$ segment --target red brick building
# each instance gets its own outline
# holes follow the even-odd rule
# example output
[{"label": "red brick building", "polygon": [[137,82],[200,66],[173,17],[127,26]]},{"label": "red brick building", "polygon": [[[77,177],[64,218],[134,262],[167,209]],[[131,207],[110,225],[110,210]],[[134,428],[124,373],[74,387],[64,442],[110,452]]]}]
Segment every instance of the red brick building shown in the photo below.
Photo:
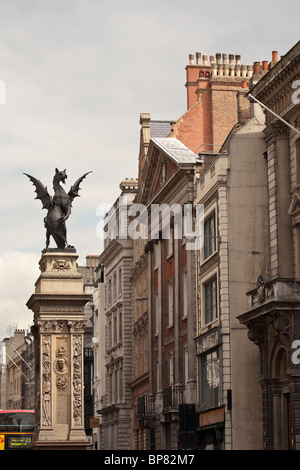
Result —
[{"label": "red brick building", "polygon": [[222,54],[211,55],[209,64],[205,54],[201,61],[201,54],[196,52],[196,63],[193,54],[190,54],[189,63],[186,68],[187,110],[172,126],[172,137],[176,137],[195,153],[206,151],[210,152],[219,150],[231,129],[238,121],[239,109],[237,99],[237,92],[246,86],[249,79],[252,75],[252,66],[247,66],[240,63],[240,55]]},{"label": "red brick building", "polygon": [[[173,233],[170,239],[162,239],[160,226],[159,237],[153,240],[150,235],[148,240],[138,239],[133,242],[133,287],[135,371],[131,386],[134,395],[135,411],[135,445],[137,449],[175,449],[184,447],[182,439],[187,437],[183,424],[186,413],[195,418],[196,389],[195,324],[194,252],[185,249],[185,238],[175,239]],[[252,74],[252,67],[240,65],[240,56],[220,54],[211,57],[208,65],[207,56],[196,53],[196,62],[192,54],[186,68],[187,110],[177,121],[152,121],[149,114],[141,114],[138,191],[135,202],[147,206],[149,216],[152,204],[178,204],[183,209],[186,204],[193,203],[196,179],[218,151],[243,111],[244,93],[238,93],[245,88]]]}]

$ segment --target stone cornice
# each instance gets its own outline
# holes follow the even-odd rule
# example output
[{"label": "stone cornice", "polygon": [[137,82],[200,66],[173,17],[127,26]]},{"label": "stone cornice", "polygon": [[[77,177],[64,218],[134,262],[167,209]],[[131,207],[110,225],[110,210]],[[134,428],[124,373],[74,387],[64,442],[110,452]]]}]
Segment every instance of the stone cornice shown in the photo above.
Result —
[{"label": "stone cornice", "polygon": [[281,88],[283,82],[287,82],[289,77],[290,77],[298,71],[299,73],[300,55],[300,40],[287,54],[270,69],[268,73],[263,76],[254,86],[250,91],[253,96],[259,99],[271,93],[276,88]]},{"label": "stone cornice", "polygon": [[83,312],[84,306],[91,300],[92,296],[88,294],[44,294],[33,294],[28,301],[26,305],[30,309],[35,313],[41,313],[46,312],[50,314],[65,313],[79,313]]},{"label": "stone cornice", "polygon": [[106,267],[112,260],[116,259],[117,255],[121,253],[123,249],[124,250],[131,250],[132,246],[132,242],[130,238],[124,239],[120,239],[116,238],[116,239],[111,240],[108,245],[103,251],[99,257],[99,262],[105,266]]}]

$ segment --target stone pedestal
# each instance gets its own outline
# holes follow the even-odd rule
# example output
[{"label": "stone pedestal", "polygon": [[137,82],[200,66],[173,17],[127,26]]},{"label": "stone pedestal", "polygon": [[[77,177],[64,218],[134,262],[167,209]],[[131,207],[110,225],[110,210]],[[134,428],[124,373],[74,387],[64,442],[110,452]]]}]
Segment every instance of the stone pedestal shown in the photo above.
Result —
[{"label": "stone pedestal", "polygon": [[35,292],[28,301],[27,305],[34,313],[34,324],[36,364],[36,422],[35,439],[33,449],[40,449],[44,450],[57,449],[83,450],[89,444],[86,438],[84,427],[83,360],[84,306],[91,297],[83,292],[82,276],[77,270],[76,261],[78,257],[74,249],[60,251],[56,249],[44,251],[39,263],[41,273],[35,285]]}]

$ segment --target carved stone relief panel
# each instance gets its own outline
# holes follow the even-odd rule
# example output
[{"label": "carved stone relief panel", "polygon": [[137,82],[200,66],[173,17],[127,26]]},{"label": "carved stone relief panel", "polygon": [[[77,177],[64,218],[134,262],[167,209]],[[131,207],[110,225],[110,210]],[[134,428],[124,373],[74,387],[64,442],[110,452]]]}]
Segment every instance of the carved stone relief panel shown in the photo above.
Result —
[{"label": "carved stone relief panel", "polygon": [[56,341],[55,358],[53,363],[53,367],[55,375],[56,395],[56,424],[67,424],[69,421],[68,391],[69,385],[69,370],[68,347],[67,335],[56,336]]},{"label": "carved stone relief panel", "polygon": [[83,375],[82,364],[82,334],[78,335],[73,335],[72,339],[73,343],[73,378],[72,376],[73,384],[73,407],[72,405],[73,413],[73,421],[76,426],[82,426],[82,403]]},{"label": "carved stone relief panel", "polygon": [[41,416],[41,425],[47,427],[52,425],[52,401],[51,378],[51,335],[42,335],[41,342],[42,347],[41,370],[42,393]]}]

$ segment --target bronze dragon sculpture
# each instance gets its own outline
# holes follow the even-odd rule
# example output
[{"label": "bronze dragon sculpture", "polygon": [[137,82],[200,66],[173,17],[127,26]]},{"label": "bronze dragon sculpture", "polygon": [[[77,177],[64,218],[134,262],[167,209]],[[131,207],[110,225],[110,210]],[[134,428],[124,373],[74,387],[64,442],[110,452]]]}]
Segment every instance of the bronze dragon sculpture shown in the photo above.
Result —
[{"label": "bronze dragon sculpture", "polygon": [[26,173],[24,173],[30,180],[34,184],[37,195],[36,199],[40,199],[42,203],[42,208],[48,210],[47,215],[44,219],[44,222],[46,230],[46,250],[49,246],[50,240],[50,236],[52,236],[56,243],[59,249],[63,250],[68,246],[67,241],[67,233],[65,221],[68,219],[71,213],[72,203],[75,197],[79,197],[80,184],[85,177],[91,172],[86,173],[77,180],[71,187],[68,194],[61,185],[60,182],[64,184],[67,177],[66,170],[60,171],[56,168],[53,180],[53,185],[54,193],[53,197],[49,194],[47,188],[38,180],[34,177]]}]

